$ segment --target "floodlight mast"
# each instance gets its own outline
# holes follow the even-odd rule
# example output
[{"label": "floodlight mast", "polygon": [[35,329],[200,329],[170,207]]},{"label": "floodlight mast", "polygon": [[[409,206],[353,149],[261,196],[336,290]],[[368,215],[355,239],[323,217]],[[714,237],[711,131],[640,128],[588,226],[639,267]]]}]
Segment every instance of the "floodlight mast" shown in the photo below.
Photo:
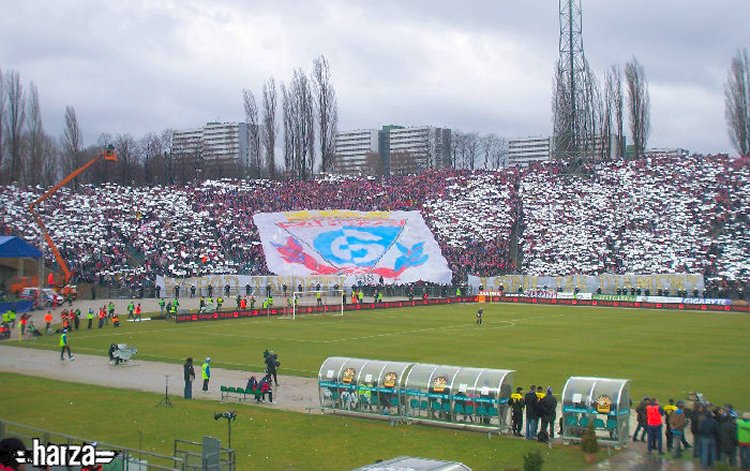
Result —
[{"label": "floodlight mast", "polygon": [[29,211],[40,229],[41,233],[54,256],[63,273],[63,278],[61,286],[65,286],[69,283],[72,276],[70,269],[51,238],[41,217],[35,208],[49,198],[61,188],[99,161],[103,160],[111,162],[117,162],[117,157],[113,145],[108,145],[104,151],[96,156],[68,175],[29,205]]}]

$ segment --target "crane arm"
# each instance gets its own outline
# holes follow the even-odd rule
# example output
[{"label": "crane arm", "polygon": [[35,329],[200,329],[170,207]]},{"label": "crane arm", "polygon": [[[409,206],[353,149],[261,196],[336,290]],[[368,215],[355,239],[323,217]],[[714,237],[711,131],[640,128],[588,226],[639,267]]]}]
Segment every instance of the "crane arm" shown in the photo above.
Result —
[{"label": "crane arm", "polygon": [[67,284],[72,276],[70,269],[51,238],[41,217],[35,209],[38,205],[49,198],[61,188],[78,176],[90,167],[100,160],[116,162],[117,158],[114,150],[114,146],[108,145],[106,150],[93,158],[64,178],[29,205],[29,210],[40,229],[47,244],[55,257],[58,264],[63,272],[64,279],[63,284]]}]

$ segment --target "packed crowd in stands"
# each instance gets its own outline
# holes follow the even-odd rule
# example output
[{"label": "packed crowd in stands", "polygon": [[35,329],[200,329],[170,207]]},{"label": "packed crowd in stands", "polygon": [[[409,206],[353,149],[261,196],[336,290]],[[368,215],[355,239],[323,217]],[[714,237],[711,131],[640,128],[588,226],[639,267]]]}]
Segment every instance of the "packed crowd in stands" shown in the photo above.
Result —
[{"label": "packed crowd in stands", "polygon": [[[194,186],[123,187],[118,185],[84,186],[75,192],[66,188],[40,206],[41,215],[77,280],[109,285],[151,280],[157,275],[176,277],[226,273],[257,275],[269,274],[253,217],[255,213],[311,209],[388,210],[416,210],[422,213],[458,282],[470,274],[485,276],[513,273],[552,276],[574,274],[602,274],[703,273],[711,290],[728,292],[745,289],[750,273],[750,159],[692,156],[595,163],[572,175],[559,163],[536,164],[524,169],[510,168],[498,172],[445,170],[414,176],[397,176],[386,178],[332,176],[304,182],[258,180],[248,181],[206,181]],[[29,203],[43,192],[43,188],[0,187],[0,233],[18,235],[37,244],[39,233],[27,210]]]}]

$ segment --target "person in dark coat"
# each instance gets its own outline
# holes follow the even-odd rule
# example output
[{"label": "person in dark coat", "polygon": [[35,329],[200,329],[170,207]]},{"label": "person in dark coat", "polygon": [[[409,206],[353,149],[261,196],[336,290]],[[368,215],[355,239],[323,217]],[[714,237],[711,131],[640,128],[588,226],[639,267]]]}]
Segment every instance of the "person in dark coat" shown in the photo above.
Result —
[{"label": "person in dark coat", "polygon": [[527,440],[534,440],[536,437],[538,425],[539,417],[537,405],[536,386],[532,385],[528,393],[525,394],[524,398],[524,402],[526,413],[526,432],[525,436]]},{"label": "person in dark coat", "polygon": [[273,379],[275,386],[279,385],[277,378],[277,369],[280,365],[277,354],[275,352],[267,350],[264,354],[264,360],[267,366],[266,371],[269,377],[273,377]]},{"label": "person in dark coat", "polygon": [[557,404],[557,400],[553,394],[551,386],[547,388],[545,397],[539,402],[539,406],[542,423],[541,431],[548,431],[549,440],[554,440],[554,430]]},{"label": "person in dark coat", "polygon": [[638,441],[637,435],[640,430],[641,432],[640,442],[645,442],[645,436],[647,432],[647,420],[646,409],[648,398],[644,397],[642,401],[638,405],[635,410],[637,417],[637,426],[632,438],[632,441]]},{"label": "person in dark coat", "polygon": [[716,448],[719,429],[719,425],[713,414],[707,411],[699,420],[698,429],[701,439],[701,465],[705,468],[712,467],[716,458]]},{"label": "person in dark coat", "polygon": [[720,459],[722,463],[730,465],[732,467],[736,467],[737,463],[737,450],[738,444],[737,429],[737,425],[734,419],[725,410],[722,416],[722,420],[719,426],[719,435]]},{"label": "person in dark coat", "polygon": [[184,394],[184,398],[188,399],[192,399],[192,383],[195,378],[195,373],[193,365],[193,361],[192,357],[188,357],[183,367],[184,371],[184,379],[185,385]]}]

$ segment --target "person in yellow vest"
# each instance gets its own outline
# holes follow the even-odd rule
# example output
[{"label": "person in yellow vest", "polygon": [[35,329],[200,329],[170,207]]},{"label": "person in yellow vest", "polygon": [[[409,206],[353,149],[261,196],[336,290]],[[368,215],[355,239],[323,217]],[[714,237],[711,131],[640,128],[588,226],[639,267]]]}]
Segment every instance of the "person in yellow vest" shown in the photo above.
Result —
[{"label": "person in yellow vest", "polygon": [[363,290],[359,290],[358,295],[358,301],[360,304],[363,303],[364,295]]},{"label": "person in yellow vest", "polygon": [[322,302],[321,293],[322,292],[318,291],[316,293],[316,298],[317,306],[322,306]]},{"label": "person in yellow vest", "polygon": [[204,393],[208,393],[209,383],[211,375],[210,367],[211,357],[207,357],[202,365],[201,370],[203,382],[203,387],[202,389]]},{"label": "person in yellow vest", "polygon": [[59,344],[61,348],[60,360],[64,360],[64,354],[67,350],[68,357],[70,361],[73,361],[75,357],[71,353],[69,342],[67,335],[68,331],[67,329],[63,329],[60,337]]},{"label": "person in yellow vest", "polygon": [[675,405],[674,399],[669,399],[668,404],[663,407],[665,424],[666,424],[665,430],[665,434],[668,452],[672,452],[673,440],[673,436],[671,426],[669,420],[669,415],[678,409]]}]

